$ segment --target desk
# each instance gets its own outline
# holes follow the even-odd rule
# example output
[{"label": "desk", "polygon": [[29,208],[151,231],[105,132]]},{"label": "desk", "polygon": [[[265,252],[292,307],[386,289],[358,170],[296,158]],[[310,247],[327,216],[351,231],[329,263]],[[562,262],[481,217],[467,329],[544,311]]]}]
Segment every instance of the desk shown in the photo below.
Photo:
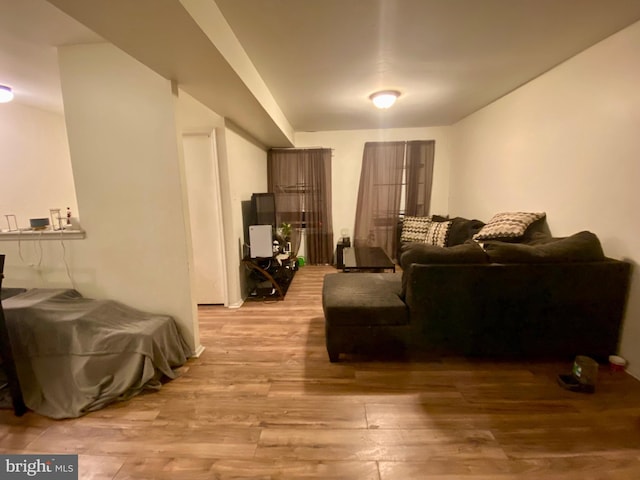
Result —
[{"label": "desk", "polygon": [[343,249],[343,262],[344,260],[343,272],[372,271],[383,271],[389,269],[395,272],[395,265],[392,260],[388,257],[382,248],[378,247],[352,247]]}]

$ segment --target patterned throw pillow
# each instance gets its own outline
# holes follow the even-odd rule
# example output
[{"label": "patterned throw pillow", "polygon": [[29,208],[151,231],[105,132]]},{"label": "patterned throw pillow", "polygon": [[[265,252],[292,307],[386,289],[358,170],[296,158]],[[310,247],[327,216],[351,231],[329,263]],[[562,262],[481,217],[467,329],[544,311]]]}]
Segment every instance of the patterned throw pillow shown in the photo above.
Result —
[{"label": "patterned throw pillow", "polygon": [[528,227],[536,221],[544,218],[547,214],[543,212],[536,213],[524,212],[505,212],[494,215],[490,221],[472,238],[477,241],[504,239],[516,239],[523,236]]},{"label": "patterned throw pillow", "polygon": [[424,243],[427,233],[432,222],[429,217],[425,217],[405,216],[402,223],[401,242],[406,243],[415,242]]},{"label": "patterned throw pillow", "polygon": [[432,245],[443,247],[447,246],[447,242],[450,228],[452,223],[451,221],[446,221],[442,222],[432,222],[429,226],[425,239],[425,243]]}]

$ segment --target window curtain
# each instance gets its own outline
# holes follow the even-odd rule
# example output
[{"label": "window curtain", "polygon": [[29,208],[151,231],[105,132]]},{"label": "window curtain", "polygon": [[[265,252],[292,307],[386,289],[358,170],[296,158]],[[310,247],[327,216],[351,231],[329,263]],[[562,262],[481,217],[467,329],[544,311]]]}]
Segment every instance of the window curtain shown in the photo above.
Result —
[{"label": "window curtain", "polygon": [[333,256],[333,240],[331,190],[331,149],[271,149],[268,153],[268,191],[275,195],[277,225],[288,222],[292,227],[291,237],[292,251],[297,255],[300,246],[301,236],[304,230],[306,259],[308,264],[331,264]]},{"label": "window curtain", "polygon": [[411,216],[425,216],[429,214],[432,187],[435,146],[435,141],[411,141],[407,142],[406,155],[406,194],[404,214]]},{"label": "window curtain", "polygon": [[379,246],[393,259],[396,242],[395,234],[401,202],[402,184],[404,161],[405,142],[367,142],[364,147],[354,229],[354,247],[371,246]]},{"label": "window curtain", "polygon": [[[356,212],[354,235],[354,246],[377,246],[382,248],[390,258],[395,259],[399,234],[399,219],[402,214],[414,216],[425,216],[429,214],[433,175],[435,141],[388,142],[365,142]],[[402,206],[402,197],[404,193],[404,210]]]}]

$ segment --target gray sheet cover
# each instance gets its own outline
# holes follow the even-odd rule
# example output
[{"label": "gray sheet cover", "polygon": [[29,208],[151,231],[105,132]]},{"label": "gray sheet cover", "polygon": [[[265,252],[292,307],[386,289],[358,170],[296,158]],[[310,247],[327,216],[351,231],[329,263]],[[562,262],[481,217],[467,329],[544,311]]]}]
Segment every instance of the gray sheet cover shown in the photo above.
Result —
[{"label": "gray sheet cover", "polygon": [[163,376],[173,379],[177,376],[174,369],[184,364],[190,352],[172,317],[142,312],[114,301],[83,298],[77,291],[60,289],[33,289],[2,301],[21,387],[26,405],[37,413],[57,419],[76,417],[101,408],[115,401],[128,399],[146,389],[158,389]]}]

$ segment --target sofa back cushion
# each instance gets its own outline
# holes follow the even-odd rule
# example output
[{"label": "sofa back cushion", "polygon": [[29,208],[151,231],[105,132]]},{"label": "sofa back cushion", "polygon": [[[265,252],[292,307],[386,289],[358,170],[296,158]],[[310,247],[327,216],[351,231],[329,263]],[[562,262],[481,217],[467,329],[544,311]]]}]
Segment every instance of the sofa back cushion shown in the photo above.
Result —
[{"label": "sofa back cushion", "polygon": [[538,241],[529,244],[511,243],[495,241],[485,242],[484,247],[489,259],[493,263],[550,263],[603,261],[605,257],[600,241],[596,235],[588,231],[583,231],[564,238],[550,238],[546,241]]},{"label": "sofa back cushion", "polygon": [[415,243],[407,244],[403,250],[400,259],[400,264],[403,271],[401,296],[404,298],[407,283],[411,274],[411,264],[485,264],[489,262],[486,252],[474,241],[470,241],[453,247],[443,247],[422,243]]},{"label": "sofa back cushion", "polygon": [[468,219],[461,217],[456,217],[450,220],[451,224],[449,228],[449,232],[446,246],[450,247],[462,244],[469,240],[471,240],[474,235],[480,231],[485,224],[482,221],[474,219]]}]

